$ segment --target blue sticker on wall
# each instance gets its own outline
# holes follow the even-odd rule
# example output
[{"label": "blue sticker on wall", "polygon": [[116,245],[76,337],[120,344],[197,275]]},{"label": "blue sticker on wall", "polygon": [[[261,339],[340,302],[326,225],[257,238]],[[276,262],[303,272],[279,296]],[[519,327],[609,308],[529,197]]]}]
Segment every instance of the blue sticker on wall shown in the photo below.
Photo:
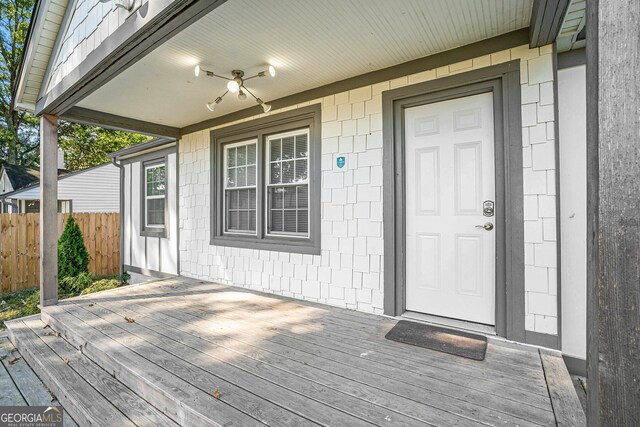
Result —
[{"label": "blue sticker on wall", "polygon": [[336,164],[338,168],[342,168],[345,166],[346,162],[346,158],[344,156],[340,156],[336,158]]}]

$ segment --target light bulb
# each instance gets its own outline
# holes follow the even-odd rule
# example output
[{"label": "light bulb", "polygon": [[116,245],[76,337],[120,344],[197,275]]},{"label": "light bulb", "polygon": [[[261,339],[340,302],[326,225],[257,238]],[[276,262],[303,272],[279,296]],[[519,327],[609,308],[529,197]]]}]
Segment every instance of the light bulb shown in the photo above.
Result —
[{"label": "light bulb", "polygon": [[269,112],[271,110],[272,106],[270,104],[262,103],[262,106],[265,113]]},{"label": "light bulb", "polygon": [[238,99],[241,100],[245,100],[247,99],[247,95],[240,89],[238,95]]},{"label": "light bulb", "polygon": [[274,67],[270,65],[268,69],[269,74],[271,77],[275,77],[276,73],[276,71]]},{"label": "light bulb", "polygon": [[200,73],[201,69],[199,65],[196,65],[194,71],[195,76],[198,77]]},{"label": "light bulb", "polygon": [[217,105],[215,102],[211,102],[206,104],[207,108],[208,109],[212,112],[214,112],[215,108],[216,104]]},{"label": "light bulb", "polygon": [[237,81],[233,80],[230,80],[227,84],[227,88],[231,93],[235,93],[239,91],[240,86]]}]

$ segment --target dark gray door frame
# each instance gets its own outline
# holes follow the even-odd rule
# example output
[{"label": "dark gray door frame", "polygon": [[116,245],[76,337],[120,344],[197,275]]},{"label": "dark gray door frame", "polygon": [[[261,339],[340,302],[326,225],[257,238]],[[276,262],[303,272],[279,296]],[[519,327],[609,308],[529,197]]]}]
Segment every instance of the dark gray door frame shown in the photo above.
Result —
[{"label": "dark gray door frame", "polygon": [[384,240],[384,313],[393,316],[401,315],[405,310],[405,188],[404,165],[404,110],[410,107],[484,93],[493,93],[496,179],[496,334],[513,340],[525,341],[524,239],[522,152],[521,98],[519,60],[439,79],[383,92],[382,97],[383,106]]}]

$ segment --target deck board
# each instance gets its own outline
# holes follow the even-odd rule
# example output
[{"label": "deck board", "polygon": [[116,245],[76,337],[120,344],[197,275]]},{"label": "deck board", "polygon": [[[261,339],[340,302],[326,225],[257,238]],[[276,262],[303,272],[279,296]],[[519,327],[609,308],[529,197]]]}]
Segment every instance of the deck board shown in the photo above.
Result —
[{"label": "deck board", "polygon": [[[287,305],[282,307],[288,318],[296,320],[294,316],[299,315],[308,324],[313,323],[317,330],[312,334],[305,333],[305,329],[298,324],[295,329],[288,328],[288,322],[276,321],[272,319],[282,317],[276,314],[262,315],[266,310],[256,310],[253,303],[254,310],[248,310],[237,304],[229,304],[216,300],[199,298],[191,300],[181,296],[163,304],[175,304],[182,303],[183,307],[176,313],[187,313],[195,316],[210,316],[213,312],[220,317],[232,319],[231,326],[250,315],[258,323],[266,323],[283,335],[314,344],[337,347],[343,352],[345,347],[356,346],[357,354],[367,353],[370,359],[380,359],[384,361],[397,360],[392,364],[401,363],[406,370],[423,373],[437,370],[451,372],[453,376],[460,374],[481,380],[488,383],[494,383],[502,387],[509,386],[518,390],[527,390],[548,398],[544,378],[537,353],[522,352],[532,359],[537,359],[538,370],[510,370],[508,366],[475,361],[426,349],[411,347],[407,352],[407,345],[384,340],[385,331],[367,334],[361,331],[352,332],[347,328],[315,318],[318,314],[309,314]],[[285,339],[280,337],[275,339]]]},{"label": "deck board", "polygon": [[[0,357],[5,368],[20,392],[26,405],[31,406],[60,406],[60,404],[26,362],[23,358],[12,364],[8,362],[21,354],[19,353],[6,337],[0,337]],[[77,425],[68,413],[63,409],[64,414],[63,421],[64,427],[77,427]]]},{"label": "deck board", "polygon": [[563,358],[546,350],[540,349],[540,356],[544,370],[549,386],[549,391],[558,426],[562,427],[586,425],[586,418],[577,394],[576,393],[566,367]]},{"label": "deck board", "polygon": [[[228,334],[220,335],[217,328],[215,336],[210,336],[205,328],[198,328],[196,339],[214,344],[224,338],[222,346],[243,355],[269,361],[275,368],[284,367],[289,370],[298,368],[298,374],[309,377],[317,366],[317,377],[335,376],[335,387],[346,388],[350,382],[358,382],[367,385],[368,398],[376,400],[388,392],[438,408],[443,408],[451,413],[457,413],[461,416],[471,416],[489,422],[495,422],[497,417],[513,415],[521,418],[510,420],[515,423],[526,424],[526,419],[537,418],[551,420],[553,416],[549,411],[548,399],[541,399],[541,406],[545,403],[544,412],[527,404],[515,405],[504,402],[504,397],[493,397],[466,387],[430,379],[425,387],[425,381],[412,385],[409,380],[417,375],[389,366],[376,364],[357,356],[350,356],[336,351],[330,352],[326,359],[322,357],[328,350],[310,346],[304,342],[297,342],[290,347],[272,342],[268,339],[263,339],[258,347],[247,343],[250,337],[245,336],[244,341],[239,337]],[[188,317],[185,322],[158,312],[157,307],[152,311],[140,304],[124,306],[120,303],[100,303],[112,309],[120,310],[121,314],[131,316],[139,315],[136,322],[146,326],[153,322],[149,328],[160,331],[179,341],[186,340],[182,331],[188,331],[194,323]],[[235,320],[234,325],[243,325],[247,330],[251,329],[252,323],[242,323]],[[201,348],[205,343],[195,340],[194,348]],[[182,309],[175,312],[180,313]]]},{"label": "deck board", "polygon": [[[216,312],[222,315],[231,313],[239,317],[244,316],[247,311],[273,317],[277,315],[267,313],[273,310],[273,301],[279,301],[278,310],[285,311],[289,317],[292,311],[299,312],[303,306],[305,311],[313,310],[314,322],[323,322],[324,332],[337,341],[356,340],[371,344],[375,344],[379,352],[402,353],[404,359],[411,360],[424,364],[431,364],[444,369],[464,373],[478,374],[478,378],[491,380],[496,377],[512,376],[518,383],[525,374],[529,381],[534,381],[538,388],[537,393],[546,395],[545,385],[539,358],[535,352],[514,351],[510,349],[499,349],[487,355],[487,359],[480,366],[474,361],[425,349],[416,349],[408,354],[402,347],[381,338],[395,322],[387,323],[387,330],[364,331],[365,335],[360,331],[355,331],[331,320],[336,313],[343,314],[347,313],[368,316],[372,319],[372,328],[380,317],[368,315],[350,310],[338,309],[325,306],[309,307],[312,303],[287,300],[282,301],[265,295],[257,295],[244,290],[218,285],[206,284],[205,291],[181,289],[171,282],[158,285],[159,294],[150,295],[147,300],[151,302],[169,293],[178,301],[187,298],[190,309],[199,308],[206,316]],[[214,300],[204,303],[198,298],[189,298],[203,295],[209,299],[230,292],[243,295],[247,300],[235,305],[224,301]],[[188,287],[190,289],[196,288],[199,283]],[[525,359],[531,368],[526,369]],[[218,310],[212,310],[212,302]],[[367,337],[375,337],[373,343]],[[514,361],[505,356],[511,355]]]},{"label": "deck board", "polygon": [[[14,336],[23,345],[17,349],[26,357],[38,361],[38,365],[32,367],[39,377],[45,381],[67,409],[73,408],[74,418],[81,425],[111,426],[116,425],[125,427],[135,425],[109,402],[95,389],[88,384],[79,374],[74,371],[47,347],[42,341],[22,320],[12,321],[11,329]],[[74,393],[59,393],[71,389]]]},{"label": "deck board", "polygon": [[0,394],[0,406],[25,406],[26,402],[11,377],[5,365],[5,359],[11,355],[8,354],[3,357],[3,363],[0,363],[0,390],[3,390]]},{"label": "deck board", "polygon": [[[417,402],[398,394],[391,393],[392,386],[387,379],[381,377],[371,382],[377,385],[377,388],[362,381],[357,381],[331,372],[331,367],[325,370],[315,368],[311,362],[313,355],[307,354],[303,362],[281,356],[241,342],[230,337],[225,337],[224,345],[219,345],[219,340],[207,339],[205,334],[200,333],[193,335],[183,330],[184,326],[174,320],[155,314],[141,316],[136,322],[150,330],[164,335],[196,350],[206,348],[201,352],[223,358],[230,358],[234,359],[239,356],[260,362],[275,371],[285,371],[340,392],[362,399],[364,402],[351,401],[356,404],[361,404],[369,403],[400,412],[394,415],[390,414],[392,420],[403,420],[402,413],[427,422],[439,421],[452,423],[451,414],[431,407],[424,407]],[[353,376],[367,373],[354,370]],[[135,313],[125,309],[123,313]],[[424,394],[425,390],[419,390],[420,395]],[[208,347],[215,346],[215,351]],[[141,310],[134,312],[140,314]],[[395,381],[396,385],[402,383]],[[406,387],[409,391],[412,387]]]},{"label": "deck board", "polygon": [[115,406],[136,425],[151,426],[166,426],[173,427],[177,426],[174,422],[151,407],[144,401],[98,366],[85,357],[72,346],[63,339],[51,334],[49,328],[43,328],[43,323],[38,319],[24,322],[31,330],[76,372],[90,385]]},{"label": "deck board", "polygon": [[[71,305],[61,304],[54,308],[56,320],[72,327],[75,333],[83,338],[75,345],[83,345],[83,352],[96,361],[100,361],[103,367],[108,366],[117,379],[132,389],[141,380],[152,386],[146,389],[149,394],[141,396],[161,408],[170,407],[168,403],[162,401],[177,399],[189,404],[184,412],[173,412],[167,415],[184,425],[241,425],[252,426],[263,425],[259,421],[248,416],[221,400],[215,399],[212,394],[214,387],[206,391],[200,389],[160,366],[151,362],[145,357],[132,350],[123,343],[127,341],[127,337],[117,333],[108,334],[103,331],[105,327],[92,319],[83,320],[66,311]],[[118,365],[110,364],[106,352],[114,352],[122,364]],[[187,409],[192,407],[207,408],[207,415]],[[61,327],[60,322],[54,327]]]},{"label": "deck board", "polygon": [[[240,425],[362,425],[393,426],[556,425],[556,415],[549,394],[549,380],[538,352],[489,343],[485,360],[477,361],[386,340],[383,335],[397,322],[393,319],[186,278],[177,278],[127,287],[67,300],[56,307],[47,307],[43,316],[74,338],[69,341],[106,369],[125,385],[135,377],[147,385],[141,389],[146,400],[178,399],[191,408],[214,406],[210,418],[228,420]],[[200,424],[195,414],[166,413],[181,424]],[[564,383],[550,381],[562,398]],[[119,358],[117,363],[104,354],[107,348]],[[210,396],[216,387],[220,393],[219,400]],[[135,319],[129,324],[124,317]]]},{"label": "deck board", "polygon": [[[145,329],[137,323],[126,323],[123,316],[104,310],[97,306],[90,307],[84,306],[79,310],[68,311],[85,319],[91,317],[111,334],[120,334],[121,338],[130,340],[127,346],[133,346],[153,358],[155,351],[151,346],[167,354],[161,359],[154,359],[164,366],[170,365],[174,369],[179,366],[183,366],[183,379],[211,390],[219,383],[219,377],[264,398],[268,398],[290,411],[294,411],[298,408],[305,408],[305,415],[316,422],[328,425],[335,425],[339,422],[346,422],[350,425],[366,425],[370,423],[380,423],[379,425],[399,426],[417,422],[400,413],[394,414],[371,405],[364,405],[347,395],[333,392],[326,387],[306,381],[280,370],[269,369],[263,364],[257,363],[248,358],[235,358],[231,355],[209,350],[206,354],[175,342],[173,337],[164,337]],[[207,377],[208,373],[214,373],[216,382],[212,382],[208,385],[203,385],[203,379]],[[287,421],[286,424],[301,425],[301,419]],[[229,393],[228,389],[221,386],[219,391],[224,395]],[[262,421],[274,423],[274,418]],[[116,332],[114,328],[118,328],[125,333]],[[252,412],[251,416],[257,415]]]}]

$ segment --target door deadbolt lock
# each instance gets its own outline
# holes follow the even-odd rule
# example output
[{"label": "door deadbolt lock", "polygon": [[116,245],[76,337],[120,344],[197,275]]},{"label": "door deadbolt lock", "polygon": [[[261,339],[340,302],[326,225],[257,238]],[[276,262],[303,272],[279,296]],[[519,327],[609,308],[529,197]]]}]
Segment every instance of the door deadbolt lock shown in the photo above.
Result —
[{"label": "door deadbolt lock", "polygon": [[493,230],[494,226],[493,223],[489,222],[488,222],[483,225],[478,225],[474,226],[477,228],[481,228],[487,231],[489,231]]},{"label": "door deadbolt lock", "polygon": [[487,217],[491,217],[494,216],[494,202],[490,200],[487,200],[483,202],[483,216]]}]

